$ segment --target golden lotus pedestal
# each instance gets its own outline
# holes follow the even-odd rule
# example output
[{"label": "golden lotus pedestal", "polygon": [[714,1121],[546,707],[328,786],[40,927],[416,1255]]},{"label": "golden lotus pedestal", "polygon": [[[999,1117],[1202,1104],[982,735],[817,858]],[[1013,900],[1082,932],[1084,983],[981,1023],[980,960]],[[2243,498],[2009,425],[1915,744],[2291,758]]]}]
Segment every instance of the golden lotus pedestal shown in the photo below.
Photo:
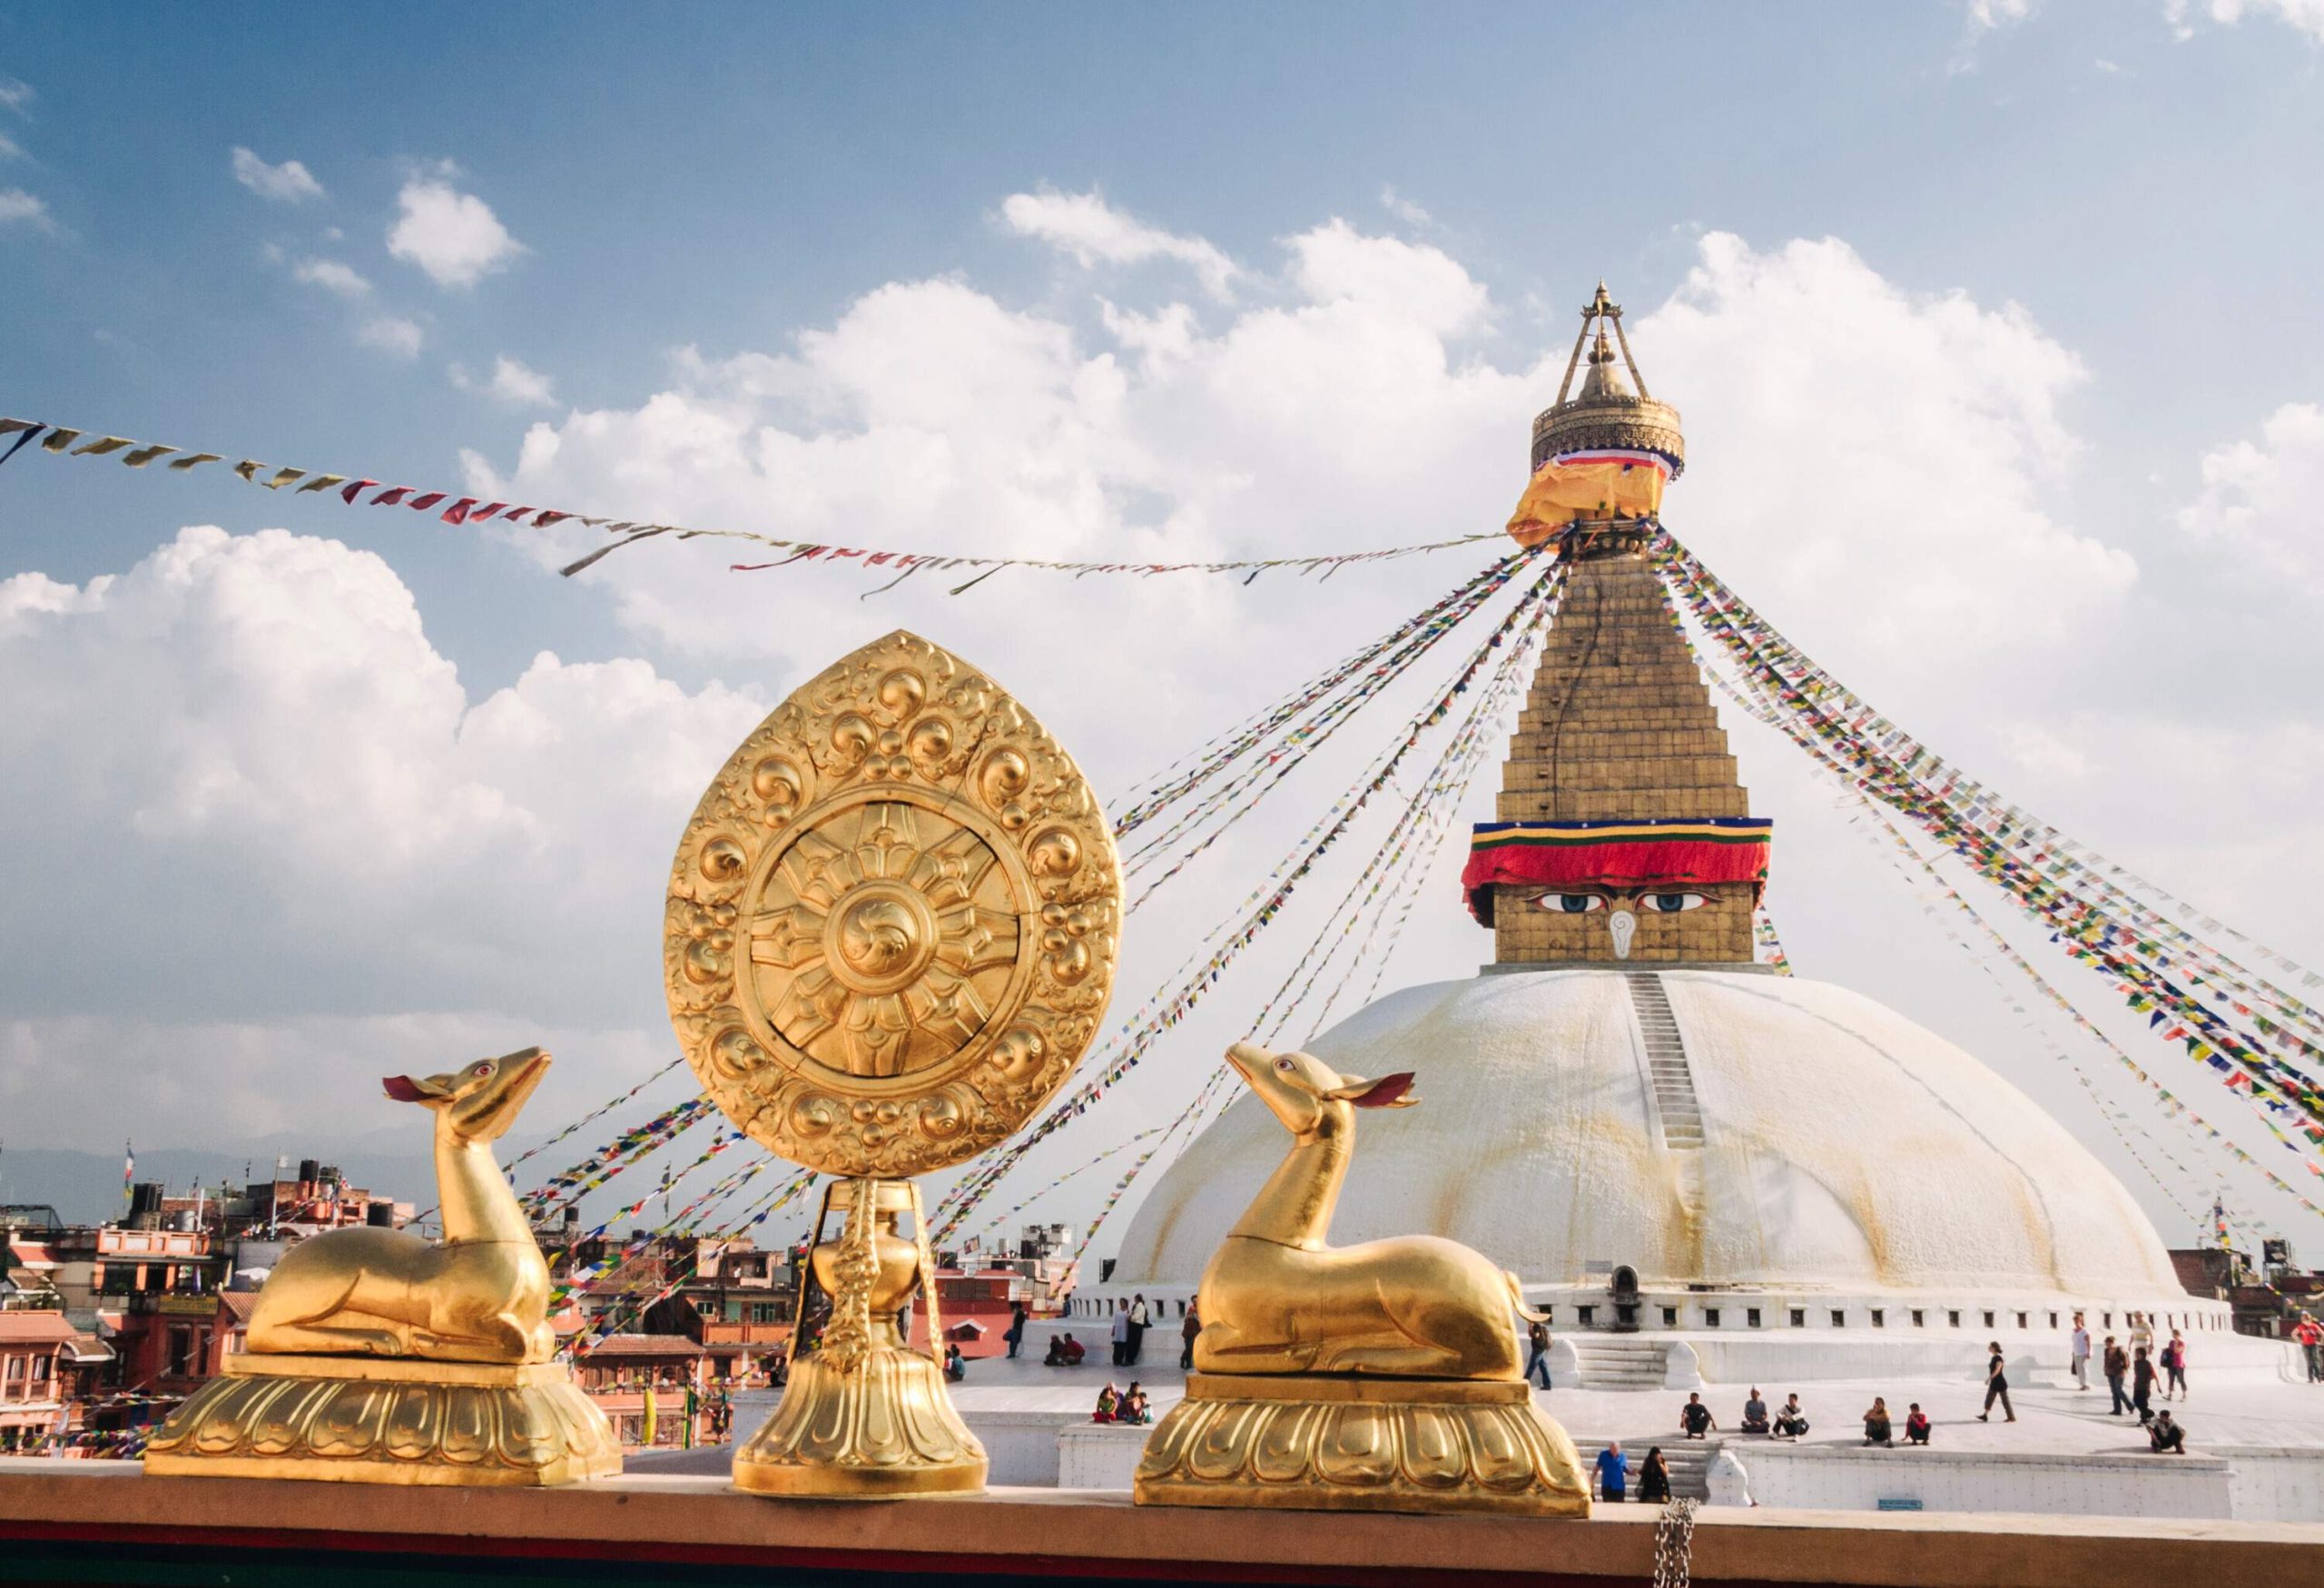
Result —
[{"label": "golden lotus pedestal", "polygon": [[163,1475],[246,1476],[405,1484],[547,1487],[618,1473],[623,1464],[611,1427],[561,1363],[492,1366],[414,1358],[244,1354],[227,1356],[224,1370],[172,1413],[148,1443],[144,1470]]},{"label": "golden lotus pedestal", "polygon": [[951,1405],[939,1364],[913,1349],[891,1346],[874,1350],[852,1371],[841,1371],[812,1353],[794,1365],[783,1399],[767,1425],[738,1449],[732,1468],[734,1484],[752,1493],[789,1497],[879,1498],[980,1492],[990,1468],[985,1452]]},{"label": "golden lotus pedestal", "polygon": [[1134,1482],[1138,1504],[1280,1509],[1586,1516],[1590,1509],[1588,1483],[1572,1442],[1560,1426],[1538,1410],[1524,1382],[1311,1376],[1230,1376],[1196,1374],[1188,1378],[1186,1397],[1165,1415],[1148,1440]]}]

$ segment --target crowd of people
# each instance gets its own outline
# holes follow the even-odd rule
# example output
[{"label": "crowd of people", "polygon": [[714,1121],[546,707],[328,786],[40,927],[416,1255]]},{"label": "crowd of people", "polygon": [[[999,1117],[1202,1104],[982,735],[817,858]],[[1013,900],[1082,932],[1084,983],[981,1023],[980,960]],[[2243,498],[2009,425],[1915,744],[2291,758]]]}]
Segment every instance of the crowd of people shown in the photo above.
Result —
[{"label": "crowd of people", "polygon": [[1148,1397],[1137,1381],[1130,1381],[1127,1389],[1119,1392],[1109,1380],[1099,1394],[1091,1420],[1096,1423],[1143,1425],[1152,1423]]}]

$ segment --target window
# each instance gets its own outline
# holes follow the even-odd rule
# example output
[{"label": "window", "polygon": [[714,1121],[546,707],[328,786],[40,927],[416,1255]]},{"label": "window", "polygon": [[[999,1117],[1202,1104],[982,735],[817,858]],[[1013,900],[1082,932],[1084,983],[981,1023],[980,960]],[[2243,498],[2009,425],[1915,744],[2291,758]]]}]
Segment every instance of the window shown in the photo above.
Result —
[{"label": "window", "polygon": [[2048,1314],[2049,1327],[2053,1329],[2059,1327],[2059,1316],[2057,1312],[2052,1311]]},{"label": "window", "polygon": [[1871,1309],[1870,1316],[1872,1327],[1876,1328],[1885,1327],[1885,1309]]},{"label": "window", "polygon": [[2016,1327],[2022,1331],[2028,1327],[2028,1314],[2022,1311],[2015,1314]]},{"label": "window", "polygon": [[1961,1313],[1957,1310],[1949,1310],[1947,1315],[1949,1327],[1956,1328],[1961,1327]]},{"label": "window", "polygon": [[1594,1320],[1594,1307],[1590,1305],[1580,1305],[1577,1309],[1579,1322],[1585,1327],[1590,1326]]},{"label": "window", "polygon": [[1801,1308],[1790,1308],[1788,1312],[1788,1325],[1793,1327],[1805,1327],[1805,1310]]},{"label": "window", "polygon": [[1676,1327],[1678,1321],[1678,1309],[1673,1307],[1663,1307],[1661,1310],[1663,1323],[1666,1327]]},{"label": "window", "polygon": [[11,1386],[19,1386],[24,1382],[28,1360],[21,1356],[11,1355],[5,1358],[5,1381]]},{"label": "window", "polygon": [[1913,1309],[1911,1313],[1912,1326],[1916,1328],[1925,1327],[1925,1312],[1921,1309]]},{"label": "window", "polygon": [[1842,1328],[1846,1327],[1846,1312],[1841,1309],[1832,1309],[1830,1314],[1832,1327]]},{"label": "window", "polygon": [[1994,1326],[1995,1320],[1995,1313],[1991,1310],[1986,1310],[1982,1313],[1984,1326],[1989,1329]]},{"label": "window", "polygon": [[1748,1308],[1747,1313],[1747,1326],[1754,1329],[1761,1327],[1761,1311],[1758,1308]]},{"label": "window", "polygon": [[181,1376],[187,1375],[192,1369],[192,1343],[191,1327],[175,1326],[170,1331],[168,1347],[168,1365],[165,1370],[171,1376]]},{"label": "window", "polygon": [[1715,1328],[1720,1327],[1721,1314],[1719,1308],[1705,1308],[1705,1322],[1707,1327]]},{"label": "window", "polygon": [[53,1376],[53,1357],[45,1354],[33,1357],[31,1377],[35,1382],[45,1381]]},{"label": "window", "polygon": [[2102,1315],[2102,1327],[2109,1328],[2112,1327],[2112,1316],[2111,1311],[2106,1311]]}]

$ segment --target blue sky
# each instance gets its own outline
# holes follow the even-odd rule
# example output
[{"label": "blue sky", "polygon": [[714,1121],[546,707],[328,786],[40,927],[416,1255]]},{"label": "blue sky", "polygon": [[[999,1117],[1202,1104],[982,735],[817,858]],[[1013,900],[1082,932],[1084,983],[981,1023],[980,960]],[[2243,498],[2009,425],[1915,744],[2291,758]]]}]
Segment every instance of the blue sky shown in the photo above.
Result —
[{"label": "blue sky", "polygon": [[[1499,521],[1588,289],[1602,274],[1624,301],[1649,379],[1687,411],[1697,466],[1674,491],[1671,523],[1801,640],[1908,723],[2063,824],[2316,961],[2312,602],[2324,587],[2306,483],[2324,478],[2324,317],[2317,315],[2324,15],[2308,2],[1984,5],[1651,6],[243,7],[0,13],[0,272],[9,319],[0,411],[275,461],[433,486],[508,484],[569,507],[946,549],[1187,547],[1227,556],[1427,540]],[[550,571],[576,544],[256,492],[219,470],[185,478],[38,456],[0,469],[0,657],[47,705],[0,740],[0,776],[26,816],[17,898],[103,898],[107,908],[12,907],[0,1100],[54,1137],[118,1138],[36,1078],[63,1068],[151,1080],[153,1133],[395,1129],[350,1077],[372,1056],[566,1032],[570,1112],[658,1054],[652,879],[708,765],[809,667],[895,622],[950,638],[1025,691],[1081,686],[1047,712],[1118,786],[1461,577],[1447,557],[1334,594],[993,587],[980,607],[910,589],[868,605],[839,577],[729,576],[714,546],[645,547],[572,582]],[[1902,899],[1813,785],[1738,727],[1754,796],[1795,831],[1774,898],[1804,969],[1883,996],[2020,1074],[2018,1021],[1972,1011]],[[1460,974],[1480,956],[1447,886],[1393,975]],[[1291,813],[1221,851],[1211,901],[1304,824]],[[1206,918],[1198,898],[1132,952],[1140,993]],[[2021,1080],[2099,1150],[2113,1149],[2035,1057]],[[301,1056],[342,1037],[352,1056],[310,1089]]]}]

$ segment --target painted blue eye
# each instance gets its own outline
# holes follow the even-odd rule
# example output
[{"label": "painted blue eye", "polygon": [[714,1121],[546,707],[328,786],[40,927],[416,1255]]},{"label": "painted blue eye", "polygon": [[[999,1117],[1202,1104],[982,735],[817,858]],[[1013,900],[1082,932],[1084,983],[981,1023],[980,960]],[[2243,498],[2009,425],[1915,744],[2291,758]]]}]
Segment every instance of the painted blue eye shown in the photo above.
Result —
[{"label": "painted blue eye", "polygon": [[1605,909],[1605,899],[1598,893],[1545,893],[1536,900],[1537,906],[1551,912],[1561,913],[1583,913]]},{"label": "painted blue eye", "polygon": [[1641,895],[1639,901],[1641,908],[1651,912],[1679,912],[1699,908],[1707,902],[1706,896],[1698,893],[1660,893]]}]

